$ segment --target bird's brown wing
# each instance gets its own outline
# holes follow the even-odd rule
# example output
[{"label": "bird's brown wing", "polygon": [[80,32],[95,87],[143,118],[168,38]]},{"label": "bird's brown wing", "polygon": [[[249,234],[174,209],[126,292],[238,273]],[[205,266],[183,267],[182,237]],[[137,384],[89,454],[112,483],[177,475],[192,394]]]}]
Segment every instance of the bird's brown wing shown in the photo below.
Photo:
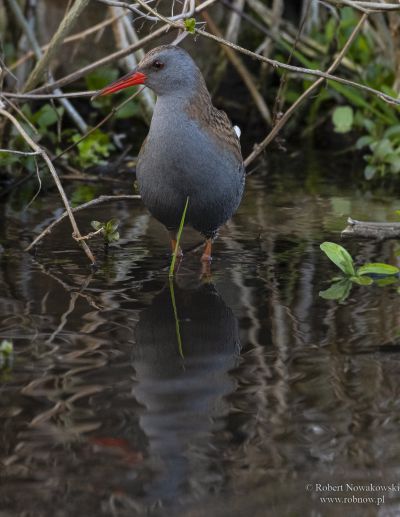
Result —
[{"label": "bird's brown wing", "polygon": [[211,106],[210,120],[209,125],[210,130],[214,135],[222,144],[233,152],[237,156],[239,160],[242,160],[241,148],[239,139],[234,129],[230,120],[225,112],[217,109],[213,106]]},{"label": "bird's brown wing", "polygon": [[241,151],[240,142],[230,120],[225,112],[214,107],[212,103],[210,95],[206,87],[204,80],[199,71],[198,74],[198,87],[196,96],[187,103],[185,110],[190,117],[198,122],[202,127],[217,140],[219,144],[235,155],[239,161],[243,161]]}]

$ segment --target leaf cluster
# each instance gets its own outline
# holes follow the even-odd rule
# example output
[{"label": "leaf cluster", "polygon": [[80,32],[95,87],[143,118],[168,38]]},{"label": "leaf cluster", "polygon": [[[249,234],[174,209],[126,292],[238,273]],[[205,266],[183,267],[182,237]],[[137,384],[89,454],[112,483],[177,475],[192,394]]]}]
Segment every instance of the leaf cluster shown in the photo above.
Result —
[{"label": "leaf cluster", "polygon": [[370,285],[374,283],[388,284],[387,280],[389,276],[389,283],[396,282],[400,271],[398,267],[389,264],[381,263],[368,263],[356,268],[354,261],[350,254],[345,248],[338,244],[331,242],[325,242],[320,245],[321,249],[334,264],[342,271],[343,275],[333,279],[334,281],[329,288],[319,293],[322,298],[334,300],[343,301],[347,298],[351,290],[353,284],[364,285]]},{"label": "leaf cluster", "polygon": [[119,221],[114,218],[106,222],[94,221],[91,222],[91,226],[97,231],[101,232],[103,236],[105,245],[109,246],[108,245],[119,240],[120,236],[119,231],[118,233]]}]

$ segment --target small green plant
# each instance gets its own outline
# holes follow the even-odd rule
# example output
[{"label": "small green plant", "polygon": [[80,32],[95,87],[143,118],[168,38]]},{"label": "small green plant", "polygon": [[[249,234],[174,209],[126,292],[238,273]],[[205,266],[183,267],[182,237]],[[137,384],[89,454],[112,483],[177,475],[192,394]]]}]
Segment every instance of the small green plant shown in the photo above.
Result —
[{"label": "small green plant", "polygon": [[105,247],[110,244],[119,240],[120,236],[119,231],[118,233],[119,221],[116,219],[112,219],[105,223],[98,221],[91,221],[91,225],[95,230],[103,235]]},{"label": "small green plant", "polygon": [[[333,278],[333,283],[329,288],[319,293],[322,298],[334,300],[343,301],[347,298],[351,290],[353,284],[364,285],[370,285],[375,282],[381,285],[398,281],[395,276],[399,274],[400,270],[398,267],[383,263],[368,263],[356,268],[353,259],[347,250],[343,247],[335,243],[329,242],[325,242],[320,245],[321,249],[327,256],[344,274],[339,277]],[[377,280],[376,276],[380,277]]]},{"label": "small green plant", "polygon": [[195,32],[196,21],[195,18],[189,18],[185,20],[184,19],[184,24],[186,31],[192,34],[196,33]]},{"label": "small green plant", "polygon": [[111,143],[109,134],[102,132],[99,128],[81,141],[82,135],[79,133],[74,133],[71,138],[71,142],[76,143],[77,141],[78,154],[74,160],[79,167],[86,168],[95,165],[107,163],[104,158],[109,157],[111,151],[115,149],[114,145]]}]

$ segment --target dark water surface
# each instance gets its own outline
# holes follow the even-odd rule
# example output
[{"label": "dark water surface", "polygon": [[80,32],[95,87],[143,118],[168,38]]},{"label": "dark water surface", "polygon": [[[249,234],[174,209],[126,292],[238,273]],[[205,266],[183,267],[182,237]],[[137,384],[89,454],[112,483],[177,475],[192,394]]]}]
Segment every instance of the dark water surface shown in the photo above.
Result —
[{"label": "dark water surface", "polygon": [[[355,287],[344,304],[323,300],[317,295],[337,272],[318,248],[325,239],[338,242],[348,214],[360,219],[388,220],[400,206],[398,197],[359,190],[349,180],[351,165],[332,156],[312,165],[297,156],[273,161],[268,176],[261,170],[248,180],[245,201],[216,244],[211,281],[200,278],[199,254],[186,254],[174,286],[175,315],[167,278],[168,245],[165,233],[138,202],[119,202],[82,212],[78,220],[83,231],[89,231],[90,220],[120,219],[122,240],[105,256],[100,242],[92,244],[102,267],[91,275],[84,254],[73,244],[68,224],[60,225],[38,250],[35,257],[21,250],[61,209],[57,194],[46,194],[27,211],[21,210],[26,202],[19,191],[0,207],[0,338],[14,340],[14,363],[0,372],[0,516],[126,516],[147,514],[161,516],[269,516],[400,515],[400,395],[400,322],[398,285]],[[347,245],[359,263],[370,261],[398,262],[396,243],[351,242]],[[375,498],[370,501],[322,502],[320,496]],[[184,248],[196,243],[199,237],[187,229]],[[75,184],[69,194],[78,198],[86,191]],[[108,185],[91,187],[98,193],[110,191]],[[129,183],[120,190],[130,192]]]}]

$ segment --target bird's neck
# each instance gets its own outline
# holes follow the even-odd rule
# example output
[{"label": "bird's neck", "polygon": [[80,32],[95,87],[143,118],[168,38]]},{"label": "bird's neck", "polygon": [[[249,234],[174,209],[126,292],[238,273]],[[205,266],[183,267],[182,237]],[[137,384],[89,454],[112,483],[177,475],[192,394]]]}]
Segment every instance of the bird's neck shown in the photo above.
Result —
[{"label": "bird's neck", "polygon": [[152,122],[159,124],[160,118],[167,123],[173,123],[173,121],[180,117],[196,118],[200,119],[207,115],[212,107],[211,98],[203,78],[200,73],[193,86],[182,89],[178,89],[174,91],[164,94],[158,96],[153,116]]}]

